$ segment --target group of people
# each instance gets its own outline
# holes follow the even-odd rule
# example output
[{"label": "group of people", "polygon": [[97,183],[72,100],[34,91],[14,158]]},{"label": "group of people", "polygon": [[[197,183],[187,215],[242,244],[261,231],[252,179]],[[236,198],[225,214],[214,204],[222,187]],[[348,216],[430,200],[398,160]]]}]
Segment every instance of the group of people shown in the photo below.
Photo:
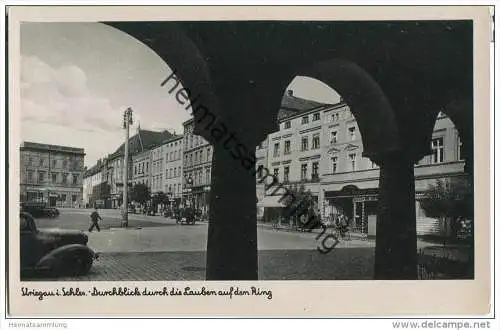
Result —
[{"label": "group of people", "polygon": [[331,214],[330,216],[324,225],[328,228],[332,228],[336,231],[342,236],[340,237],[345,237],[349,229],[349,218],[344,214]]}]

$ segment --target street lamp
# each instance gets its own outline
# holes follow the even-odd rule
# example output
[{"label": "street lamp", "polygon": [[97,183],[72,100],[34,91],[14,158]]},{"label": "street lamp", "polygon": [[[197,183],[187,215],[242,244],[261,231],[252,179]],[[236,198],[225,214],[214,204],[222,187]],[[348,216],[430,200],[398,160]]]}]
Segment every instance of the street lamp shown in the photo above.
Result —
[{"label": "street lamp", "polygon": [[123,117],[123,127],[125,130],[124,158],[123,192],[123,199],[122,206],[123,210],[122,215],[123,216],[122,221],[122,227],[128,227],[128,178],[129,156],[129,126],[133,123],[132,114],[132,110],[129,106],[124,112]]},{"label": "street lamp", "polygon": [[193,207],[193,203],[194,205],[192,198],[193,200],[192,190],[193,180],[191,176],[189,176],[186,180],[186,184],[188,187],[188,200],[189,202],[191,207]]}]

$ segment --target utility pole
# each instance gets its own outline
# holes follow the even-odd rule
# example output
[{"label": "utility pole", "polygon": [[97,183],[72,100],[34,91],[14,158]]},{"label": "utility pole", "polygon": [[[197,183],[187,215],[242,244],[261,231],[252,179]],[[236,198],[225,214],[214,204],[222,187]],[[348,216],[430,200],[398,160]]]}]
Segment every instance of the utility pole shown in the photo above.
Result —
[{"label": "utility pole", "polygon": [[124,181],[123,188],[123,195],[122,210],[123,208],[122,217],[123,215],[122,222],[122,227],[127,228],[128,226],[128,179],[129,157],[129,130],[130,126],[133,122],[132,117],[132,110],[129,106],[124,112],[123,121],[123,127],[125,130],[124,158],[124,168],[123,183]]}]

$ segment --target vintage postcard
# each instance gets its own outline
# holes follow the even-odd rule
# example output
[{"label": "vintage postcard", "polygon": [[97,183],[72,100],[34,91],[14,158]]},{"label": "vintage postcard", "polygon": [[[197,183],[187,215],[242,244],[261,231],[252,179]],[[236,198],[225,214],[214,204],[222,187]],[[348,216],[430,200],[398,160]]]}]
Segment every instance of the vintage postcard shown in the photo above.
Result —
[{"label": "vintage postcard", "polygon": [[7,309],[10,316],[44,317],[93,316],[154,316],[323,317],[445,315],[487,315],[491,306],[491,238],[490,69],[491,15],[488,6],[437,7],[281,7],[95,6],[51,7],[8,7],[9,160]]}]

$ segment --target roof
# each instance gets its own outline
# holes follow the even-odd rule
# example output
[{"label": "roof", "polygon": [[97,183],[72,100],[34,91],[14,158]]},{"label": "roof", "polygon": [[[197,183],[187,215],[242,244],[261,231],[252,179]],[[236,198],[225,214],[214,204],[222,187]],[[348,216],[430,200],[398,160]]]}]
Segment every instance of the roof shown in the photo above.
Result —
[{"label": "roof", "polygon": [[315,101],[294,96],[292,91],[288,91],[285,95],[282,100],[280,111],[278,115],[278,119],[279,121],[284,119],[290,117],[310,111],[315,109],[319,109],[327,107],[332,106],[331,104],[323,103]]},{"label": "roof", "polygon": [[316,101],[311,100],[297,97],[292,94],[294,93],[288,90],[282,99],[281,106],[280,110],[304,111],[306,111],[323,106],[325,106],[325,103],[321,103]]},{"label": "roof", "polygon": [[172,142],[183,138],[183,135],[172,135],[172,137],[168,139],[167,139],[162,142],[163,144]]},{"label": "roof", "polygon": [[20,149],[21,151],[25,150],[44,151],[48,151],[72,154],[85,156],[84,148],[78,148],[66,146],[58,145],[46,144],[31,142],[29,142],[25,141],[27,142],[22,142]]},{"label": "roof", "polygon": [[91,167],[91,168],[84,172],[83,177],[84,178],[90,177],[91,176],[95,174],[100,172],[103,166],[104,165],[99,163],[95,165]]},{"label": "roof", "polygon": [[[146,150],[149,150],[164,143],[162,142],[170,138],[174,135],[168,131],[157,132],[139,129],[137,134],[131,137],[129,141],[130,142],[129,151],[130,156],[140,153]],[[109,159],[113,159],[118,157],[124,155],[124,143],[122,143],[115,152],[109,155]]]}]

